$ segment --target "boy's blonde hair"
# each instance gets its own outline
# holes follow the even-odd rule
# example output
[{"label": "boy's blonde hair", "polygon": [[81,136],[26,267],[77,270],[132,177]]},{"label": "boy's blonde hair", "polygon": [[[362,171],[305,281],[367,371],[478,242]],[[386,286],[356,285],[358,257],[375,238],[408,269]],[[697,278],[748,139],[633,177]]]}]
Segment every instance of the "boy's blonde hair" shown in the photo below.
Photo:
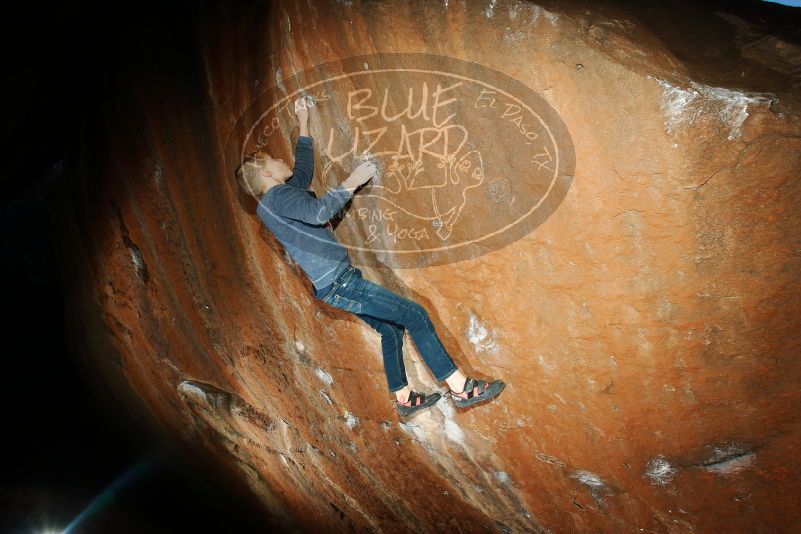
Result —
[{"label": "boy's blonde hair", "polygon": [[236,179],[239,186],[244,192],[252,196],[256,196],[255,189],[258,184],[259,176],[258,169],[255,164],[257,160],[261,160],[266,155],[262,152],[257,151],[246,155],[235,172]]}]

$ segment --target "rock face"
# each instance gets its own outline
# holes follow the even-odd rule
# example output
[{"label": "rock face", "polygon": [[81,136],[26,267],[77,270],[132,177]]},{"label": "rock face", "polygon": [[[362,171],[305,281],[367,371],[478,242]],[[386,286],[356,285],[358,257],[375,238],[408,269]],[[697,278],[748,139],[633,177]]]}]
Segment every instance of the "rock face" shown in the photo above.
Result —
[{"label": "rock face", "polygon": [[[270,5],[184,7],[181,13],[150,18],[154,28],[130,35],[131,45],[110,70],[108,100],[100,103],[59,217],[73,343],[119,399],[187,444],[215,454],[233,478],[247,483],[273,521],[298,530],[573,532],[745,532],[801,529],[799,442],[801,314],[801,48],[792,9],[772,5],[702,8],[689,3],[491,2],[276,2]],[[239,193],[232,171],[243,151],[257,145],[290,162],[298,127],[282,104],[300,90],[318,99],[310,124],[317,154],[313,190],[320,196],[369,150],[382,164],[385,190],[357,193],[334,230],[366,277],[418,302],[428,310],[448,350],[465,373],[508,383],[498,400],[460,413],[446,400],[407,422],[399,422],[385,384],[379,335],[356,317],[313,299],[309,280],[255,216],[256,200]],[[452,123],[430,117],[355,117],[360,89],[394,90],[389,107],[402,105],[400,85],[442,87],[456,74],[463,77]],[[386,139],[407,140],[427,122],[437,143],[445,129],[465,143],[415,152],[421,159],[394,160],[378,153],[378,121],[393,122]],[[379,246],[367,244],[371,215],[392,204],[400,217],[428,224],[423,241],[393,239],[387,219],[378,218]],[[406,367],[413,389],[442,391],[406,335]],[[480,84],[527,109],[520,115],[477,105]],[[418,185],[452,177],[437,207],[410,185],[420,164]],[[515,238],[482,242],[477,237],[506,230]],[[467,154],[481,174],[460,173]],[[470,252],[435,245],[472,242]],[[351,58],[359,56],[366,74],[357,78]],[[538,134],[527,146],[521,125]],[[360,138],[359,151],[342,149]],[[547,148],[547,157],[524,151]]]}]

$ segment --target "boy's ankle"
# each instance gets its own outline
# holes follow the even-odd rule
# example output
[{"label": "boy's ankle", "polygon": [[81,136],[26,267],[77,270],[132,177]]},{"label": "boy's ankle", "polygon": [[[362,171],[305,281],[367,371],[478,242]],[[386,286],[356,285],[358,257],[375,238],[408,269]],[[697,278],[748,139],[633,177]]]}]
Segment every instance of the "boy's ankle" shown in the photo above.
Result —
[{"label": "boy's ankle", "polygon": [[409,396],[411,392],[411,390],[409,386],[395,392],[396,398],[398,402],[403,403],[407,401]]}]

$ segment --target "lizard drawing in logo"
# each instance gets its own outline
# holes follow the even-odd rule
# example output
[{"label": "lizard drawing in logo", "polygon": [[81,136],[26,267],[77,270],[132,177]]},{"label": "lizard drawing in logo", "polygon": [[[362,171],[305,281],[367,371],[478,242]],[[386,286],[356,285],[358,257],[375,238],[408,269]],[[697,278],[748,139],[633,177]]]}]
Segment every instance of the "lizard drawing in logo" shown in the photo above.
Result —
[{"label": "lizard drawing in logo", "polygon": [[[469,190],[480,186],[484,180],[484,165],[480,150],[466,148],[468,137],[465,128],[459,125],[452,125],[442,128],[424,128],[410,133],[402,126],[402,149],[390,155],[392,162],[386,167],[383,175],[376,183],[372,183],[370,193],[374,192],[384,200],[410,216],[424,220],[437,229],[436,233],[443,242],[448,239],[466,204]],[[461,142],[453,149],[453,137],[461,138]],[[436,137],[426,140],[427,133],[430,137],[433,132]],[[424,214],[416,211],[426,207]],[[418,146],[416,151],[410,146]]]}]

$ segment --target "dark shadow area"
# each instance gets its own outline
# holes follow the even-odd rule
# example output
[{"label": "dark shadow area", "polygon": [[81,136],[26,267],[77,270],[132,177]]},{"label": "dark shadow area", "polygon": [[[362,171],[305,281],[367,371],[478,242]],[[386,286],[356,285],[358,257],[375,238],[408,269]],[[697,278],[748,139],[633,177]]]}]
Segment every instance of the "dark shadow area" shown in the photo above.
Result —
[{"label": "dark shadow area", "polygon": [[[793,44],[801,43],[801,9],[757,0],[716,0],[680,5],[650,0],[636,4],[636,18],[682,62],[688,67],[698,81],[712,85],[718,85],[758,92],[770,92],[776,88],[790,85],[790,76],[785,72],[767,67],[748,58],[747,50],[761,44],[765,37],[771,36]],[[754,26],[748,29],[745,23],[749,23]]]},{"label": "dark shadow area", "polygon": [[76,532],[179,532],[190,531],[245,532],[264,531],[264,525],[252,510],[214,483],[208,473],[194,471],[192,460],[184,457],[180,451],[158,442],[144,429],[136,427],[119,405],[112,405],[97,395],[86,371],[78,367],[65,342],[63,300],[56,256],[48,234],[44,179],[39,179],[2,205],[1,275],[5,285],[5,344],[2,362],[2,390],[7,401],[0,500],[2,504],[2,532],[38,532],[45,528],[64,528],[88,507],[93,512],[77,527]]},{"label": "dark shadow area", "polygon": [[141,428],[119,406],[102,397],[88,370],[81,368],[75,355],[70,354],[65,335],[64,300],[56,250],[48,220],[48,200],[76,159],[84,116],[99,97],[107,67],[120,59],[125,42],[116,36],[147,29],[140,25],[149,16],[157,21],[160,9],[176,13],[192,8],[192,2],[167,2],[157,5],[138,4],[123,17],[107,4],[45,2],[18,6],[0,22],[4,77],[0,90],[3,113],[0,122],[0,219],[2,223],[0,278],[4,285],[4,342],[0,386],[6,401],[0,486],[0,532],[59,532],[84,512],[83,520],[70,532],[90,533],[127,532],[267,532],[263,517],[251,505],[218,485],[209,472],[196,470],[197,460],[156,439],[148,429]]},{"label": "dark shadow area", "polygon": [[[600,0],[593,3],[592,14],[586,10],[586,3],[581,0],[543,0],[536,3],[556,12],[566,14],[579,21],[588,17],[592,26],[599,16],[609,20],[632,19],[639,21],[649,37],[655,38],[688,70],[694,80],[707,85],[754,92],[775,92],[777,88],[791,88],[792,74],[797,72],[798,67],[792,58],[769,65],[753,59],[778,56],[776,49],[783,49],[782,41],[797,46],[801,43],[801,9],[760,0],[707,0],[700,2],[685,0]],[[603,31],[629,32],[612,26],[603,25]]]}]

